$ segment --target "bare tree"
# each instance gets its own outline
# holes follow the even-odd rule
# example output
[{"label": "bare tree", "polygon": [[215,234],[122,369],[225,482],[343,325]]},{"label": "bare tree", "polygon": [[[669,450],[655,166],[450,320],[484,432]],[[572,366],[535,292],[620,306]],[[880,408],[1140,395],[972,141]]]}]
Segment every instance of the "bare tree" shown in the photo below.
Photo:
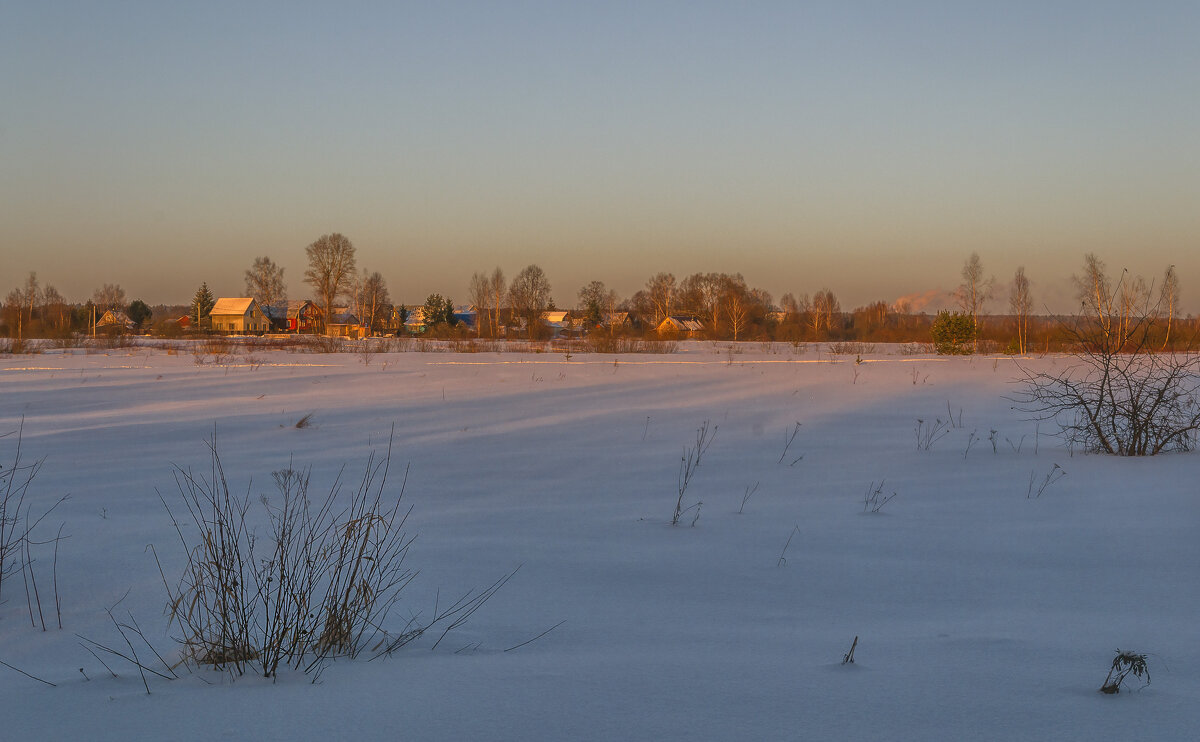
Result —
[{"label": "bare tree", "polygon": [[744,332],[748,324],[751,311],[755,300],[741,275],[737,274],[733,276],[724,276],[721,300],[722,308],[729,322],[733,340],[737,341]]},{"label": "bare tree", "polygon": [[33,322],[34,314],[37,303],[41,296],[39,289],[39,284],[35,272],[31,272],[26,280],[22,294],[22,304],[29,322]]},{"label": "bare tree", "polygon": [[4,319],[11,329],[15,328],[17,341],[24,340],[24,304],[23,293],[19,287],[10,291],[4,302]]},{"label": "bare tree", "polygon": [[365,272],[359,284],[359,317],[370,333],[374,334],[388,314],[388,308],[391,302],[384,279],[378,271],[367,274]]},{"label": "bare tree", "polygon": [[1139,275],[1131,279],[1121,281],[1118,292],[1119,324],[1119,342],[1122,346],[1128,341],[1132,329],[1131,325],[1134,317],[1144,315],[1149,304],[1151,291],[1144,278]]},{"label": "bare tree", "polygon": [[660,272],[651,277],[646,283],[645,292],[653,309],[655,326],[659,325],[665,318],[671,314],[675,304],[678,290],[676,284],[676,279],[672,273]]},{"label": "bare tree", "polygon": [[491,328],[490,312],[492,307],[492,296],[488,276],[483,273],[477,272],[472,275],[469,285],[468,298],[476,310],[476,334],[482,336],[485,327]]},{"label": "bare tree", "polygon": [[477,335],[482,336],[486,333],[491,337],[498,337],[500,321],[499,316],[506,293],[506,284],[503,271],[497,266],[490,275],[482,272],[477,272],[473,274],[469,284],[469,299],[476,309],[477,315]]},{"label": "bare tree", "polygon": [[119,285],[106,283],[100,288],[95,290],[93,294],[93,302],[99,311],[103,312],[112,309],[118,309],[126,305],[126,297],[125,292]]},{"label": "bare tree", "polygon": [[1080,312],[1083,317],[1095,320],[1098,324],[1100,330],[1106,337],[1114,332],[1114,305],[1116,294],[1113,290],[1103,262],[1093,253],[1085,254],[1083,274],[1072,277],[1080,304]]},{"label": "bare tree", "polygon": [[1022,355],[1026,353],[1027,348],[1029,319],[1033,304],[1030,281],[1025,274],[1025,270],[1022,266],[1017,268],[1011,286],[1009,300],[1010,310],[1016,319],[1017,327],[1017,352]]},{"label": "bare tree", "polygon": [[521,271],[513,280],[509,288],[509,299],[514,313],[525,320],[528,336],[532,338],[539,333],[541,316],[547,309],[550,303],[550,285],[542,269],[535,264],[531,264]]},{"label": "bare tree", "polygon": [[489,284],[493,300],[492,305],[492,313],[493,337],[499,337],[500,331],[500,312],[502,308],[502,303],[507,291],[506,280],[503,271],[497,266],[490,277]]},{"label": "bare tree", "polygon": [[[636,317],[647,322],[652,322],[653,318],[657,316],[657,312],[653,305],[648,292],[644,289],[640,289],[619,305],[623,310],[628,311]],[[651,327],[657,327],[657,325],[651,324]]]},{"label": "bare tree", "polygon": [[809,308],[811,325],[816,336],[823,327],[826,331],[832,330],[834,316],[841,313],[840,303],[835,294],[827,287],[814,294]]},{"label": "bare tree", "polygon": [[42,304],[45,321],[60,332],[66,329],[70,323],[70,312],[65,299],[54,286],[46,284],[42,292]]},{"label": "bare tree", "polygon": [[1174,265],[1170,265],[1165,271],[1161,288],[1159,304],[1161,309],[1166,312],[1165,336],[1162,348],[1166,349],[1170,340],[1170,335],[1174,318],[1178,311],[1179,293],[1179,280]]},{"label": "bare tree", "polygon": [[320,237],[305,249],[309,266],[305,273],[305,281],[312,287],[321,303],[321,322],[323,327],[332,316],[335,302],[338,296],[350,288],[356,272],[355,255],[355,248],[349,239],[339,233],[332,233]]},{"label": "bare tree", "polygon": [[985,303],[990,297],[993,289],[994,279],[990,278],[985,278],[980,258],[977,253],[973,252],[965,263],[961,273],[963,281],[957,292],[957,297],[963,312],[971,317],[974,331],[974,348],[978,350],[979,324],[978,318],[983,309]]},{"label": "bare tree", "polygon": [[698,273],[687,276],[679,286],[685,303],[694,313],[704,318],[710,337],[717,337],[720,325],[720,318],[723,312],[722,301],[725,285],[725,275],[717,273]]},{"label": "bare tree", "polygon": [[799,301],[792,293],[788,292],[783,295],[780,300],[780,307],[787,317],[787,321],[798,322],[799,316],[802,312]]},{"label": "bare tree", "polygon": [[580,289],[578,295],[578,309],[583,315],[585,323],[590,327],[600,326],[613,311],[620,300],[615,291],[608,289],[602,281],[593,281]]},{"label": "bare tree", "polygon": [[245,287],[246,295],[255,298],[261,306],[272,306],[285,301],[287,297],[283,276],[284,270],[268,257],[263,256],[255,258],[252,267],[245,272]]}]

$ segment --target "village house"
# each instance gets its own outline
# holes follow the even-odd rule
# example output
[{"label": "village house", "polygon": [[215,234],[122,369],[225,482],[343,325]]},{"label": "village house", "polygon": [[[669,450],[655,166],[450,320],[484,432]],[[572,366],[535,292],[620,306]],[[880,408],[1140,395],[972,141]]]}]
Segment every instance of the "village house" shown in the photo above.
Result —
[{"label": "village house", "polygon": [[609,312],[605,314],[599,325],[600,328],[609,333],[623,333],[632,329],[633,323],[630,313],[623,311],[617,312]]},{"label": "village house", "polygon": [[661,322],[656,329],[657,333],[661,336],[682,337],[691,338],[700,337],[704,330],[703,325],[698,318],[688,315],[670,315]]},{"label": "village house", "polygon": [[319,309],[310,300],[291,300],[264,306],[263,311],[270,321],[272,331],[302,334],[311,334],[317,331],[318,325]]},{"label": "village house", "polygon": [[109,330],[129,331],[134,328],[135,324],[127,314],[121,310],[117,309],[109,309],[97,320],[95,325],[98,330]]},{"label": "village house", "polygon": [[239,298],[218,298],[209,314],[212,331],[230,334],[261,334],[270,330],[270,321],[264,313],[255,299],[248,297]]},{"label": "village house", "polygon": [[325,324],[325,334],[330,336],[354,338],[363,338],[366,334],[366,329],[356,315],[352,313],[348,307],[332,307],[332,316]]}]

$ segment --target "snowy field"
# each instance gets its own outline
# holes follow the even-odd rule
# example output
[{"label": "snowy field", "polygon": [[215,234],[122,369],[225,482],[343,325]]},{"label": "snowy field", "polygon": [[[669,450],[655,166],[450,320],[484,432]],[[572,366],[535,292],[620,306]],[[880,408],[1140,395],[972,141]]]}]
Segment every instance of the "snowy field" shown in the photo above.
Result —
[{"label": "snowy field", "polygon": [[[23,457],[46,461],[30,492],[34,509],[70,496],[49,518],[43,536],[64,526],[57,571],[63,630],[31,628],[19,575],[6,581],[0,615],[0,660],[58,685],[52,688],[0,666],[0,738],[8,740],[249,739],[580,740],[1195,740],[1200,732],[1200,460],[1195,453],[1129,460],[1075,453],[1011,408],[1018,362],[1005,357],[947,358],[902,355],[886,345],[863,359],[760,345],[685,343],[671,355],[393,353],[362,357],[258,351],[220,365],[164,350],[64,351],[0,358],[0,434],[24,422]],[[392,492],[406,463],[416,579],[406,591],[400,612],[429,611],[436,596],[480,588],[520,566],[508,585],[433,651],[425,639],[379,661],[336,661],[314,683],[297,672],[272,681],[206,671],[151,682],[148,696],[134,668],[113,662],[114,680],[75,636],[120,642],[104,610],[121,599],[160,651],[178,657],[164,618],[165,592],[148,545],[154,545],[173,580],[182,564],[178,540],[158,496],[178,502],[173,466],[207,469],[206,441],[213,433],[233,490],[270,493],[272,470],[311,465],[315,492],[327,487],[343,463],[354,480],[371,450],[383,452],[394,424]],[[706,419],[719,428],[683,499],[703,506],[671,528],[680,456]],[[1097,692],[1117,649],[1147,653],[1153,683],[1112,697]],[[927,450],[919,450],[915,428],[954,416],[956,425]],[[878,482],[892,499],[876,514],[864,514],[864,494]],[[1019,360],[1033,369],[1063,365],[1063,357]],[[1067,474],[1033,498],[1040,485],[1056,464]],[[10,465],[15,436],[0,439],[0,462]],[[46,604],[49,554],[36,555]],[[786,434],[802,423],[781,464]],[[840,661],[858,635],[854,664]],[[538,641],[512,648],[562,622]]]}]

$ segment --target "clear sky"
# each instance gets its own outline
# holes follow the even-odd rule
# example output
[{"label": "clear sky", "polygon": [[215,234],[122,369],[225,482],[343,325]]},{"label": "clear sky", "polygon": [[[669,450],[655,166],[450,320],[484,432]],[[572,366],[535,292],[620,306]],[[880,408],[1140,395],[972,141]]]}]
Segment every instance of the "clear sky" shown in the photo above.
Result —
[{"label": "clear sky", "polygon": [[342,232],[357,245],[359,266],[385,275],[394,301],[419,302],[435,291],[464,303],[470,273],[501,266],[510,278],[530,262],[543,266],[561,306],[573,305],[578,287],[597,278],[627,297],[656,272],[734,271],[775,296],[832,288],[844,307],[956,287],[963,262],[973,250],[1002,285],[1024,264],[1039,302],[1069,311],[1067,282],[1087,251],[1149,279],[1176,264],[1187,311],[1200,310],[1200,2],[642,2],[206,3],[7,0],[0,8],[0,286],[4,294],[32,271],[75,301],[107,281],[150,303],[186,303],[202,279],[219,295],[241,295],[244,270],[261,254],[284,266],[290,296],[303,297],[304,247],[325,232]]}]

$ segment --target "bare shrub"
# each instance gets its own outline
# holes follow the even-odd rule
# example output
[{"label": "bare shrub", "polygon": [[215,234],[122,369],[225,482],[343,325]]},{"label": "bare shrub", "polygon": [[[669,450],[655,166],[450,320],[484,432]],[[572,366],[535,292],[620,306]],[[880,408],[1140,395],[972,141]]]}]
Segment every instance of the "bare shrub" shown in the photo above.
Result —
[{"label": "bare shrub", "polygon": [[322,335],[306,335],[297,348],[303,352],[316,353],[337,353],[346,351],[344,339],[337,337]]},{"label": "bare shrub", "polygon": [[[28,463],[22,461],[23,420],[15,432],[15,440],[11,457],[6,465],[0,465],[0,605],[5,601],[5,587],[11,577],[19,573],[24,584],[28,614],[32,625],[47,629],[41,595],[43,588],[50,586],[59,628],[62,626],[56,576],[57,548],[62,539],[61,526],[56,537],[41,539],[37,534],[38,527],[68,496],[63,496],[49,506],[34,512],[28,499],[30,488],[42,467],[44,458]],[[36,568],[35,547],[42,547],[54,543],[51,585],[39,587]],[[13,432],[2,434],[0,438],[13,436]]]},{"label": "bare shrub", "polygon": [[1167,451],[1192,451],[1200,425],[1200,355],[1188,352],[1153,352],[1148,343],[1153,318],[1148,315],[1137,319],[1119,340],[1116,334],[1102,331],[1096,323],[1082,320],[1064,331],[1073,339],[1075,362],[1059,373],[1024,370],[1021,391],[1015,396],[1022,410],[1038,421],[1053,420],[1067,443],[1087,451],[1123,456],[1151,456]]},{"label": "bare shrub", "polygon": [[381,458],[369,456],[357,487],[345,498],[340,474],[324,497],[309,499],[310,472],[289,467],[273,473],[275,495],[260,497],[259,517],[265,517],[267,537],[256,536],[251,517],[251,500],[231,492],[214,442],[209,441],[211,467],[207,476],[177,468],[174,475],[187,520],[197,531],[190,541],[179,521],[174,522],[185,555],[185,568],[173,586],[163,574],[171,623],[179,626],[185,659],[199,665],[211,665],[236,676],[252,670],[274,678],[281,666],[317,673],[332,656],[355,657],[368,650],[376,656],[394,651],[441,623],[447,632],[462,623],[511,577],[511,573],[484,590],[468,592],[452,604],[437,606],[427,619],[411,619],[397,631],[385,628],[390,613],[416,573],[406,563],[413,537],[404,530],[410,508],[403,506],[404,482],[395,496],[384,496],[392,452]]},{"label": "bare shrub", "polygon": [[678,345],[675,341],[639,338],[620,335],[610,335],[598,332],[594,332],[584,338],[581,350],[587,352],[606,354],[670,354],[676,352]]},{"label": "bare shrub", "polygon": [[710,421],[706,419],[696,431],[696,441],[694,446],[685,448],[681,461],[677,481],[677,489],[678,495],[670,525],[674,526],[678,525],[682,515],[692,510],[696,511],[692,523],[693,527],[699,516],[699,511],[703,503],[699,501],[685,508],[683,502],[686,490],[701,462],[703,456],[713,439],[719,426],[710,426]]},{"label": "bare shrub", "polygon": [[17,338],[10,338],[6,339],[0,339],[0,352],[16,355],[31,355],[40,353],[42,349],[40,344],[36,340]]},{"label": "bare shrub", "polygon": [[835,342],[827,345],[827,352],[832,355],[852,355],[871,354],[876,352],[876,347],[873,343],[851,342]]},{"label": "bare shrub", "polygon": [[[1021,391],[1017,396],[1022,408],[1036,420],[1053,420],[1070,446],[1078,445],[1087,451],[1126,456],[1155,455],[1162,452],[1192,450],[1200,424],[1200,356],[1193,352],[1157,352],[1163,332],[1160,308],[1164,303],[1172,307],[1177,285],[1162,294],[1156,304],[1151,303],[1151,291],[1140,278],[1130,280],[1126,273],[1114,284],[1105,273],[1103,262],[1090,253],[1085,259],[1084,275],[1075,279],[1081,302],[1081,315],[1060,325],[1060,331],[1075,362],[1059,373],[1024,371]],[[1194,348],[1194,342],[1186,342],[1183,347]]]},{"label": "bare shrub", "polygon": [[503,350],[503,342],[492,340],[468,339],[455,339],[448,342],[451,352],[463,353],[499,352]]}]

